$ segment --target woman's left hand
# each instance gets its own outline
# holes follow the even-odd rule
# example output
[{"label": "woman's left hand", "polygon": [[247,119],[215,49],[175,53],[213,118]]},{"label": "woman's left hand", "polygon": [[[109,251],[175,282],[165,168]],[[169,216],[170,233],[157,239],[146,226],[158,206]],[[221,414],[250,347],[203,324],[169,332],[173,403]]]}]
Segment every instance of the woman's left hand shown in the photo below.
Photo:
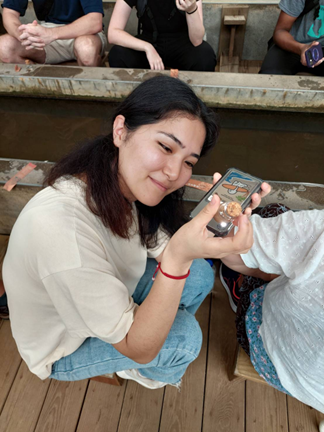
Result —
[{"label": "woman's left hand", "polygon": [[[251,216],[253,210],[259,206],[262,198],[268,195],[271,191],[271,187],[268,183],[264,182],[261,185],[261,189],[260,193],[256,193],[252,194],[252,199],[250,205],[246,208],[244,212],[247,216]],[[213,184],[214,184],[223,176],[219,173],[215,173],[213,176]]]},{"label": "woman's left hand", "polygon": [[189,13],[193,12],[197,7],[196,0],[176,0],[176,5],[179,10]]}]

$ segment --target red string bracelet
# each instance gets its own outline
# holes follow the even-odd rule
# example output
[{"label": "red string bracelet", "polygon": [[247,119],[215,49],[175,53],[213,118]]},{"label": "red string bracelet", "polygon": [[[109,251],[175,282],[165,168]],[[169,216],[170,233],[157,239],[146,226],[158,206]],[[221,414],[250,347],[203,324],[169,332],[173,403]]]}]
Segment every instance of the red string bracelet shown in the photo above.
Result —
[{"label": "red string bracelet", "polygon": [[156,279],[156,275],[159,270],[165,276],[172,279],[178,280],[187,279],[190,274],[190,268],[188,271],[185,275],[178,276],[174,276],[164,272],[163,271],[161,267],[161,263],[159,262],[153,275],[152,279],[153,281]]}]

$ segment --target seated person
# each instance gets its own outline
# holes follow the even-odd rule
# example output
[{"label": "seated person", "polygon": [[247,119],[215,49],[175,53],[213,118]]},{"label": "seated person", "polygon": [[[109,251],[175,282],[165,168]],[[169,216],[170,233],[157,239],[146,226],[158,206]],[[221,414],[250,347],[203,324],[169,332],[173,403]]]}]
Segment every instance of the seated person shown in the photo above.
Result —
[{"label": "seated person", "polygon": [[[221,279],[226,289],[238,302],[236,323],[239,343],[250,356],[253,366],[266,382],[277,389],[286,393],[324,413],[324,399],[323,395],[324,379],[324,210],[315,210],[295,212],[287,211],[281,205],[277,205],[277,216],[262,220],[263,215],[253,215],[250,220],[254,231],[254,244],[246,255],[233,255],[223,258],[222,273]],[[245,275],[240,291],[237,292],[234,275],[229,275],[228,267]]]},{"label": "seated person", "polygon": [[[167,66],[175,69],[199,71],[214,71],[216,64],[216,56],[210,45],[203,40],[205,32],[203,22],[202,1],[190,0],[139,0],[117,0],[108,29],[108,39],[110,43],[115,45],[109,53],[109,63],[111,67],[136,68],[162,70]],[[126,32],[125,28],[133,7],[136,7],[139,20],[138,33],[136,37],[132,36]]]},{"label": "seated person", "polygon": [[36,63],[56,64],[77,59],[79,66],[100,66],[105,50],[107,50],[107,40],[102,30],[102,23],[103,9],[101,0],[74,0],[67,2],[63,0],[39,0],[34,2],[35,15],[40,19],[40,24],[36,21],[26,25],[21,25],[19,17],[25,15],[28,4],[27,0],[3,0],[3,24],[8,34],[0,36],[0,60],[5,63],[24,63],[27,59]]},{"label": "seated person", "polygon": [[281,11],[273,36],[273,43],[270,42],[270,47],[264,60],[259,73],[264,74],[294,75],[300,72],[307,72],[315,75],[324,76],[324,70],[323,59],[319,60],[312,68],[307,67],[305,55],[305,51],[314,45],[324,45],[324,4],[323,0],[281,0],[279,4]]},{"label": "seated person", "polygon": [[[12,230],[3,268],[3,278],[8,298],[12,331],[20,353],[32,372],[42,379],[49,377],[59,380],[72,381],[115,372],[121,377],[134,380],[151,389],[171,384],[178,385],[189,364],[198,356],[202,341],[201,329],[194,316],[198,308],[213,287],[214,273],[204,257],[218,257],[248,250],[253,240],[252,227],[246,214],[239,217],[237,234],[233,238],[221,239],[210,236],[206,226],[217,211],[220,203],[216,197],[191,221],[182,225],[185,215],[182,203],[183,187],[191,177],[193,167],[206,152],[214,147],[218,133],[218,125],[213,111],[205,106],[189,87],[180,80],[165,76],[157,76],[143,82],[118,106],[113,118],[113,131],[109,135],[99,137],[77,148],[53,167],[48,178],[49,186],[35,195],[21,212]],[[261,196],[253,194],[252,207],[259,205]],[[263,183],[261,195],[269,192],[270,186]]]}]

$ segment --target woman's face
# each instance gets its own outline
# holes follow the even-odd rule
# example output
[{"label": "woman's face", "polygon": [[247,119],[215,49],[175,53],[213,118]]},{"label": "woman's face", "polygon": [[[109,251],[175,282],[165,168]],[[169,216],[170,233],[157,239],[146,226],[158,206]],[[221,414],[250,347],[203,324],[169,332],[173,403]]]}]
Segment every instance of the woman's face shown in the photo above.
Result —
[{"label": "woman's face", "polygon": [[114,143],[119,149],[119,172],[121,189],[125,197],[131,202],[138,200],[148,206],[155,206],[167,195],[184,186],[192,175],[192,168],[198,161],[205,138],[206,133],[204,124],[198,118],[188,118],[179,116],[164,120],[152,125],[145,125],[128,135],[124,124],[125,118],[120,115],[114,121]]}]

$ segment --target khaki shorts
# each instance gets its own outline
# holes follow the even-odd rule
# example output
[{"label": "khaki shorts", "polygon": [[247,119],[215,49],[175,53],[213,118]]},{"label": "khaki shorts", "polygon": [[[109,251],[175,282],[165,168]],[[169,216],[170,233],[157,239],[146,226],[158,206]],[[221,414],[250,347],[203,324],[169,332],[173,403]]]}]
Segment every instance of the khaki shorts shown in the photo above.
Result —
[{"label": "khaki shorts", "polygon": [[[59,40],[55,41],[48,45],[44,48],[46,55],[45,64],[56,64],[77,59],[74,52],[74,43],[75,39],[66,39],[64,40]],[[102,44],[101,53],[101,57],[103,57],[105,52],[108,48],[108,42],[106,37],[103,31],[96,34],[100,39]],[[40,23],[44,27],[50,28],[64,26],[64,24],[58,24],[43,22]]]}]

